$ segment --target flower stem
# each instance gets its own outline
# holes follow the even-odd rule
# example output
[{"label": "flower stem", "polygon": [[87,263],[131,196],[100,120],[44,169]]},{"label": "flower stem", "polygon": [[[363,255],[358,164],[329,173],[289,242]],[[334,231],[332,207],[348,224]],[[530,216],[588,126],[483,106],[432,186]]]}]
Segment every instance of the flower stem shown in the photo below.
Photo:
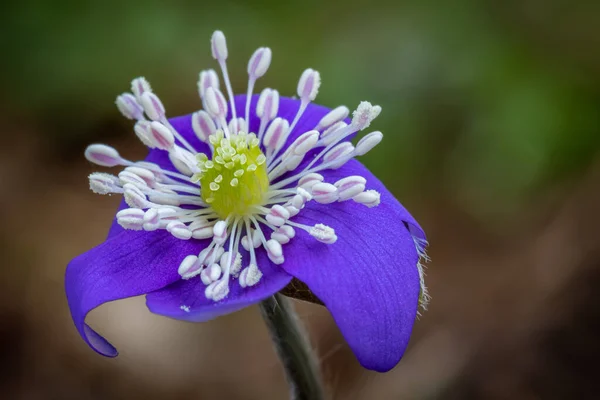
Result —
[{"label": "flower stem", "polygon": [[287,380],[291,387],[291,399],[296,400],[324,400],[324,392],[318,362],[299,319],[289,299],[279,293],[261,302],[260,307],[262,315],[269,330],[277,352],[285,370]]}]

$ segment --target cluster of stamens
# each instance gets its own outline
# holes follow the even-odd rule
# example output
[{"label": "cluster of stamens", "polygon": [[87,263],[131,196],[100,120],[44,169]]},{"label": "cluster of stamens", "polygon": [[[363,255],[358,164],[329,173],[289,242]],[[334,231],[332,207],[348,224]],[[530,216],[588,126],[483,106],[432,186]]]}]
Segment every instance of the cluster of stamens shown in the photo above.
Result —
[{"label": "cluster of stamens", "polygon": [[[187,255],[177,270],[183,279],[191,279],[198,276],[206,286],[205,295],[216,302],[226,297],[233,278],[242,288],[260,284],[262,273],[257,262],[257,251],[265,251],[274,265],[285,262],[282,246],[293,240],[298,229],[305,231],[318,241],[328,244],[336,243],[337,237],[333,228],[323,224],[309,226],[291,220],[313,201],[326,204],[351,200],[369,207],[378,206],[380,199],[379,193],[366,189],[366,179],[360,176],[349,176],[334,182],[326,182],[320,171],[339,168],[352,158],[363,155],[380,142],[383,136],[380,132],[372,132],[353,145],[348,139],[358,131],[367,128],[380,111],[379,107],[363,101],[354,112],[351,123],[347,123],[348,108],[341,106],[332,110],[312,129],[299,135],[289,144],[289,138],[308,105],[316,97],[320,83],[319,73],[311,69],[304,71],[298,84],[299,109],[291,122],[277,116],[280,95],[274,89],[263,89],[254,112],[261,123],[257,133],[247,133],[250,123],[250,100],[254,84],[267,70],[272,57],[269,48],[259,48],[251,58],[248,67],[249,78],[245,112],[245,117],[237,117],[226,66],[227,50],[223,34],[217,30],[212,39],[212,54],[221,67],[230,103],[220,91],[217,74],[212,70],[201,72],[198,87],[204,109],[193,114],[192,126],[197,138],[208,145],[212,154],[199,153],[168,121],[163,105],[144,78],[136,78],[132,83],[132,92],[117,97],[117,106],[126,117],[137,121],[134,130],[139,139],[150,148],[166,151],[177,172],[171,171],[149,162],[133,162],[122,158],[116,150],[104,145],[90,145],[86,151],[87,159],[102,166],[125,166],[124,170],[116,176],[104,173],[93,173],[90,177],[90,188],[100,194],[122,193],[129,207],[117,213],[117,222],[126,229],[152,231],[162,228],[180,240],[211,239],[210,244],[197,254]],[[189,310],[188,306],[182,304],[182,310]],[[232,113],[227,122],[228,110]]]},{"label": "cluster of stamens", "polygon": [[269,186],[269,181],[266,168],[266,158],[260,149],[259,141],[255,135],[242,132],[233,135],[229,138],[225,138],[222,131],[218,131],[214,134],[209,136],[209,142],[213,149],[214,156],[211,161],[206,154],[201,153],[197,156],[199,172],[192,177],[193,180],[200,183],[202,197],[206,203],[210,205],[221,218],[226,218],[230,215],[245,215],[253,212],[252,207],[263,205]]}]

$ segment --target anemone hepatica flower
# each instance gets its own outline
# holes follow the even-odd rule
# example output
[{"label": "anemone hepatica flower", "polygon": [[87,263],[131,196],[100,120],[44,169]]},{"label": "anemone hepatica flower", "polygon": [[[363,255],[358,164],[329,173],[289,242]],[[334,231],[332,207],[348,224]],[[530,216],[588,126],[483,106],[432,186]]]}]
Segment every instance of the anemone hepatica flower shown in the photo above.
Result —
[{"label": "anemone hepatica flower", "polygon": [[247,94],[234,97],[226,66],[228,55],[224,34],[217,30],[211,40],[212,54],[221,68],[227,101],[215,70],[202,71],[197,85],[204,109],[183,117],[167,118],[164,106],[143,77],[132,80],[132,92],[119,95],[116,106],[128,118],[137,121],[133,129],[140,140],[151,149],[145,161],[129,161],[108,145],[94,144],[86,149],[86,159],[103,167],[125,167],[117,176],[99,172],[89,176],[91,190],[99,194],[123,194],[124,200],[105,242],[71,261],[65,274],[66,293],[74,322],[83,339],[97,352],[106,356],[117,356],[117,350],[84,322],[87,313],[105,302],[145,294],[147,307],[154,313],[186,321],[204,321],[250,306],[284,289],[294,277],[305,284],[329,310],[360,363],[369,370],[386,371],[397,365],[407,346],[419,303],[427,299],[420,262],[426,243],[425,234],[413,217],[364,166],[354,159],[372,150],[383,138],[382,132],[369,132],[352,145],[351,139],[369,126],[382,109],[362,101],[349,119],[349,109],[343,106],[331,110],[313,103],[320,85],[320,74],[311,68],[304,71],[299,80],[296,98],[280,97],[277,90],[266,88],[258,95],[252,95],[256,80],[264,75],[271,63],[271,49],[259,47],[249,60]]}]

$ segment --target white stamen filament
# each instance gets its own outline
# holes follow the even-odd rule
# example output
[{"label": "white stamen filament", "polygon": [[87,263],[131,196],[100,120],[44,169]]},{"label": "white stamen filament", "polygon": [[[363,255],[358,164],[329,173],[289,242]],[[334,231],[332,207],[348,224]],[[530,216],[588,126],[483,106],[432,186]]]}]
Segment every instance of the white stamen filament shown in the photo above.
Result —
[{"label": "white stamen filament", "polygon": [[250,120],[250,103],[253,90],[256,80],[265,74],[270,64],[272,55],[271,50],[263,47],[256,50],[252,57],[250,58],[248,66],[248,73],[249,77],[245,110],[245,117],[246,125],[249,126]]}]

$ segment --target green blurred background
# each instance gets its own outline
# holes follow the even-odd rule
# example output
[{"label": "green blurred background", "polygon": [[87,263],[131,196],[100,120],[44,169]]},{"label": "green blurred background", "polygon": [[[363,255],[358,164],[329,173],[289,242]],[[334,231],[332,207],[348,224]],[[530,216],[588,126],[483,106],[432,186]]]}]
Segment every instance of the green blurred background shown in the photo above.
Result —
[{"label": "green blurred background", "polygon": [[326,311],[314,305],[298,304],[322,359],[330,391],[335,399],[497,399],[598,398],[600,391],[591,371],[583,367],[600,353],[598,344],[600,303],[593,290],[600,282],[600,236],[597,232],[600,191],[600,2],[555,0],[494,1],[486,0],[364,2],[200,1],[6,1],[0,7],[0,116],[3,122],[0,167],[2,213],[0,307],[0,389],[11,399],[130,399],[134,398],[285,399],[287,389],[257,312],[254,308],[198,326],[152,317],[138,298],[106,306],[92,315],[95,326],[115,342],[123,354],[118,360],[104,360],[92,353],[74,332],[63,295],[62,274],[69,259],[102,241],[118,200],[95,197],[87,191],[87,175],[94,169],[82,157],[86,143],[100,141],[117,146],[126,157],[143,157],[144,150],[114,106],[115,95],[128,90],[130,79],[143,74],[152,84],[172,117],[199,109],[196,85],[199,70],[217,67],[210,56],[209,41],[212,31],[222,29],[228,37],[230,73],[236,93],[245,91],[247,59],[259,45],[273,49],[272,67],[256,88],[275,87],[284,95],[294,95],[299,74],[308,66],[321,71],[322,85],[316,102],[331,107],[341,104],[354,107],[363,99],[382,105],[383,111],[372,127],[385,133],[385,142],[363,160],[419,219],[430,237],[432,262],[427,269],[432,302],[417,324],[408,353],[398,368],[384,376],[360,370]]}]

